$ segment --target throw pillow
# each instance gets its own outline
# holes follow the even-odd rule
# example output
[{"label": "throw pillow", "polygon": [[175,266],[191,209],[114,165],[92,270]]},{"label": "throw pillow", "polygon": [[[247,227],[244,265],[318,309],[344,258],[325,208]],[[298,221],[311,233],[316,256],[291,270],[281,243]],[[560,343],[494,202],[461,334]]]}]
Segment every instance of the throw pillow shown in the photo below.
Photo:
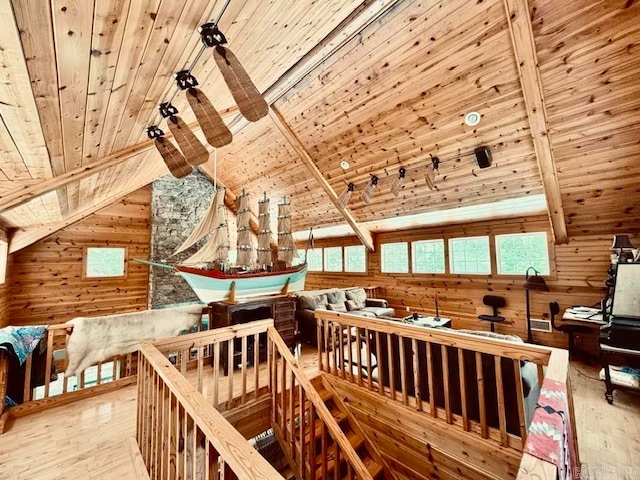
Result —
[{"label": "throw pillow", "polygon": [[364,289],[360,288],[356,288],[346,292],[347,299],[355,302],[357,308],[360,309],[364,308],[366,305],[366,293]]},{"label": "throw pillow", "polygon": [[354,301],[352,300],[347,300],[345,303],[345,304],[347,311],[351,311],[358,310],[358,309]]},{"label": "throw pillow", "polygon": [[345,313],[347,312],[347,307],[343,304],[338,304],[328,303],[327,305],[327,309],[331,311],[333,311]]}]

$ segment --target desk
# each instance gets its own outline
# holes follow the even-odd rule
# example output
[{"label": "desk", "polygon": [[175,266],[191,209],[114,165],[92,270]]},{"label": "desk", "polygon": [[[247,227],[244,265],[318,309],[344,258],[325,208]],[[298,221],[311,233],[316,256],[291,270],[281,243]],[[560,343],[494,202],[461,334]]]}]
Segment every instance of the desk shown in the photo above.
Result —
[{"label": "desk", "polygon": [[640,350],[634,350],[616,347],[605,344],[601,344],[601,358],[604,365],[605,377],[605,387],[606,385],[605,398],[609,404],[613,404],[613,390],[617,388],[632,388],[630,387],[623,387],[612,383],[610,371],[610,363],[624,365],[636,368],[640,368]]},{"label": "desk", "polygon": [[562,320],[565,321],[592,327],[594,330],[605,324],[601,311],[599,309],[595,309],[584,307],[579,307],[577,308],[567,308],[563,314]]}]

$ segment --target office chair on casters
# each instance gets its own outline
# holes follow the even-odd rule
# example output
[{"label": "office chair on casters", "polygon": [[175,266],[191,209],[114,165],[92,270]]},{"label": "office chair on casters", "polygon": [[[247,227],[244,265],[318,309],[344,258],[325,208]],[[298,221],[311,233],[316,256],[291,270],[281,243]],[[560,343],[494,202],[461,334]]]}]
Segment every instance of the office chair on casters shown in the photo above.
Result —
[{"label": "office chair on casters", "polygon": [[568,324],[555,325],[555,316],[560,312],[560,308],[558,302],[550,302],[549,305],[551,317],[551,322],[552,328],[568,335],[568,348],[570,356],[579,355],[588,358],[588,353],[576,349],[574,335],[586,334],[591,333],[592,330],[588,327],[582,325]]},{"label": "office chair on casters", "polygon": [[493,332],[495,331],[494,327],[495,323],[505,322],[505,317],[499,316],[498,311],[499,308],[503,308],[506,304],[504,297],[489,295],[485,295],[483,298],[483,302],[484,304],[493,308],[493,315],[479,315],[478,319],[482,321],[486,321],[490,322],[490,331]]}]

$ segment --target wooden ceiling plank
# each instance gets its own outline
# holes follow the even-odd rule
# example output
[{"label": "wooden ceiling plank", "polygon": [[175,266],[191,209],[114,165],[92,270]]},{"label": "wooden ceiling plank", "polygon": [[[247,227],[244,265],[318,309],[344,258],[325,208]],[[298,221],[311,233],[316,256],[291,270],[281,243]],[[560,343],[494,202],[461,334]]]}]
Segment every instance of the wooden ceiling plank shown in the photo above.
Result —
[{"label": "wooden ceiling plank", "polygon": [[366,248],[372,252],[376,249],[371,233],[365,228],[359,225],[351,213],[340,205],[337,195],[329,183],[317,167],[305,148],[277,110],[272,105],[269,111],[270,117],[285,138],[291,145],[310,172],[316,179],[323,189],[335,207],[342,215]]},{"label": "wooden ceiling plank", "polygon": [[119,55],[104,123],[102,130],[97,158],[102,158],[113,153],[113,147],[121,118],[124,112],[128,97],[133,87],[135,76],[138,69],[154,25],[155,20],[161,0],[136,0],[131,2],[122,43],[121,51]]},{"label": "wooden ceiling plank", "polygon": [[45,179],[52,177],[51,165],[37,108],[22,47],[21,40],[11,4],[9,0],[0,0],[0,60],[0,113],[11,136],[23,159],[24,163],[32,178]]},{"label": "wooden ceiling plank", "polygon": [[[194,2],[162,2],[155,17],[153,27],[147,41],[147,46],[144,51],[137,69],[131,80],[132,87],[127,98],[111,148],[116,151],[125,148],[139,111],[143,107],[148,89],[158,75],[162,73],[159,69],[164,55],[168,51],[177,31],[177,27],[184,21],[183,14],[187,15],[192,7],[198,11],[202,10],[202,3],[206,0],[198,0]],[[157,108],[159,98],[151,104]]]},{"label": "wooden ceiling plank", "polygon": [[547,202],[553,235],[556,243],[562,244],[568,241],[567,229],[561,195],[546,115],[545,102],[529,11],[528,0],[504,0],[505,10],[511,33],[514,52],[517,64],[530,123],[532,136]]},{"label": "wooden ceiling plank", "polygon": [[84,124],[84,136],[82,166],[94,162],[98,155],[104,125],[119,58],[122,51],[129,49],[129,45],[123,45],[123,40],[130,8],[130,0],[99,0],[96,4],[93,22],[93,26],[87,97],[86,116]]}]

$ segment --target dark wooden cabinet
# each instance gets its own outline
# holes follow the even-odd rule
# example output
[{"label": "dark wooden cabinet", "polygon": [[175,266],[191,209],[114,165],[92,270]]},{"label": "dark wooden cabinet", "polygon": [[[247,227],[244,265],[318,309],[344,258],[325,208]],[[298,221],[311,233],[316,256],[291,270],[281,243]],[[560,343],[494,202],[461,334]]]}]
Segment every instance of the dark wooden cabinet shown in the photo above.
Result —
[{"label": "dark wooden cabinet", "polygon": [[[217,328],[271,318],[274,320],[274,326],[291,350],[295,347],[294,323],[295,305],[295,298],[287,296],[275,296],[273,297],[264,297],[253,299],[242,300],[237,303],[214,302],[209,305],[209,312],[210,328]],[[225,357],[222,358],[225,363]]]}]

